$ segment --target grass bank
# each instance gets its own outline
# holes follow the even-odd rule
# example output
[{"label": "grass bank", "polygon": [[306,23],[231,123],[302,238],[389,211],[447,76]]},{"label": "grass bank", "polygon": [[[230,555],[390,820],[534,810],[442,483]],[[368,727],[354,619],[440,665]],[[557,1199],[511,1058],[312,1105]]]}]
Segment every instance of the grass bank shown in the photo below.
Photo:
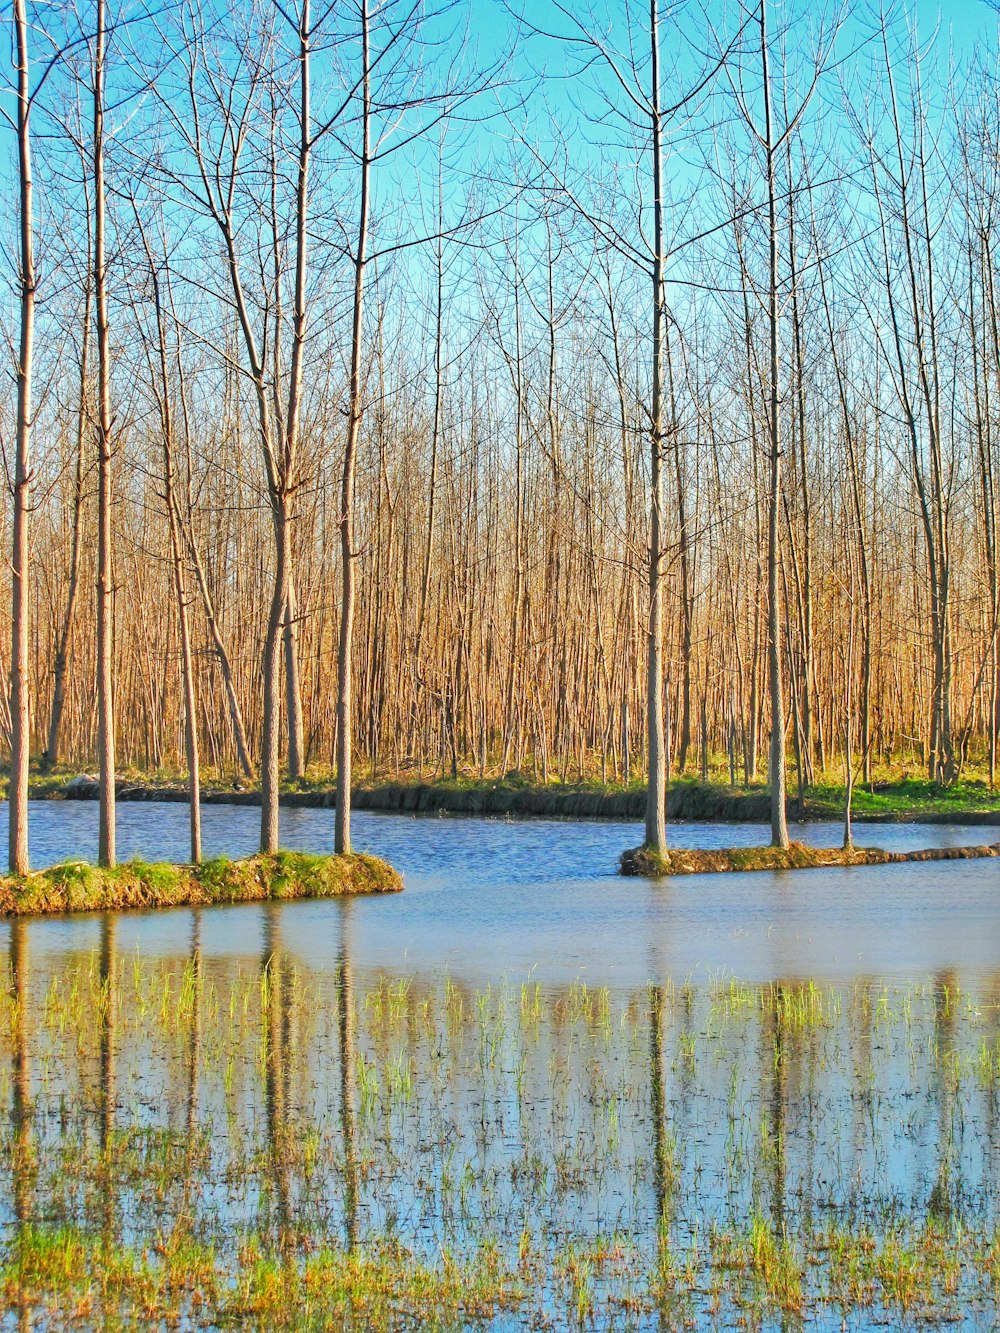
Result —
[{"label": "grass bank", "polygon": [[653,878],[689,874],[810,869],[829,867],[862,866],[1000,857],[1000,844],[933,848],[904,852],[890,852],[877,848],[814,848],[792,841],[787,850],[770,846],[729,848],[712,850],[670,849],[663,855],[642,847],[628,850],[619,858],[622,875]]},{"label": "grass bank", "polygon": [[[594,818],[620,820],[642,819],[645,811],[646,787],[638,782],[627,785],[591,781],[538,783],[517,772],[495,779],[461,776],[457,779],[370,781],[357,786],[351,797],[355,809],[405,813],[447,813],[502,817]],[[945,788],[920,778],[897,774],[854,789],[853,812],[857,822],[914,822],[1000,824],[1000,791],[990,789],[986,781],[972,776]],[[768,822],[771,800],[764,782],[734,787],[725,782],[682,777],[672,779],[667,796],[667,816],[672,821]],[[826,780],[808,789],[800,806],[797,794],[788,799],[788,818],[812,821],[841,819],[844,793],[836,781]],[[187,788],[173,775],[134,775],[125,775],[118,783],[119,801],[161,800],[186,802]],[[34,798],[97,799],[97,780],[65,772],[36,778],[30,790]],[[282,786],[281,803],[290,806],[329,808],[334,805],[334,786],[328,772]],[[208,778],[203,785],[203,803],[259,805],[260,793],[237,781]]]},{"label": "grass bank", "polygon": [[294,852],[280,852],[236,860],[221,858],[191,865],[131,861],[109,868],[99,868],[84,862],[69,862],[22,877],[0,876],[0,915],[8,916],[217,904],[275,899],[318,898],[401,891],[401,876],[385,862],[371,855],[320,856]]}]

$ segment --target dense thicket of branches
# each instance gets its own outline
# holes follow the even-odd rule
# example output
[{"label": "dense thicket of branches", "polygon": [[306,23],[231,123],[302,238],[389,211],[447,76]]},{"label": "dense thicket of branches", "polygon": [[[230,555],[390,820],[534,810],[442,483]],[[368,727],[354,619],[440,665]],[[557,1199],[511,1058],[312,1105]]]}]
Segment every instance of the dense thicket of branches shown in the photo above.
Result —
[{"label": "dense thicket of branches", "polygon": [[[649,276],[626,246],[643,225],[643,131],[585,134],[586,98],[568,119],[582,138],[554,149],[538,135],[545,81],[517,88],[505,115],[474,129],[486,110],[455,70],[441,15],[370,4],[372,50],[389,53],[370,70],[371,190],[353,526],[356,604],[352,657],[355,776],[529,769],[541,778],[638,777],[644,770],[650,430]],[[282,621],[282,751],[301,707],[301,763],[329,768],[335,759],[344,459],[350,396],[363,83],[359,14],[314,17],[307,272],[296,271],[302,26],[269,1],[209,12],[184,0],[155,18],[112,14],[107,73],[108,277],[111,356],[114,681],[118,763],[152,770],[185,764],[185,697],[194,698],[202,760],[232,774],[259,763],[264,701],[260,664],[275,594],[275,494],[290,536]],[[807,777],[833,762],[850,734],[859,765],[898,760],[947,781],[972,760],[995,774],[998,709],[997,515],[1000,480],[1000,94],[991,56],[981,51],[945,81],[940,48],[919,51],[905,27],[852,27],[843,61],[810,49],[794,27],[776,30],[773,98],[783,125],[821,63],[817,92],[776,153],[782,498],[779,571],[789,752]],[[698,42],[732,50],[666,147],[674,193],[667,271],[665,688],[674,771],[713,762],[742,782],[766,771],[769,409],[768,215],[761,154],[734,109],[762,95],[752,47],[738,36],[748,7],[723,39],[705,25]],[[94,355],[86,95],[91,38],[43,31],[50,12],[29,7],[36,51],[66,48],[34,111],[38,269],[30,633],[32,754],[84,766],[97,752],[95,611],[99,405]],[[301,375],[293,456],[275,480],[261,464],[261,429],[281,447],[292,373]],[[0,405],[10,476],[17,394],[12,374]],[[194,692],[186,690],[179,598],[187,613]],[[648,45],[648,10],[634,15],[636,67]],[[4,311],[5,335],[17,347],[17,307]],[[680,89],[689,75],[682,63],[662,74]],[[575,51],[535,34],[571,66]]]}]

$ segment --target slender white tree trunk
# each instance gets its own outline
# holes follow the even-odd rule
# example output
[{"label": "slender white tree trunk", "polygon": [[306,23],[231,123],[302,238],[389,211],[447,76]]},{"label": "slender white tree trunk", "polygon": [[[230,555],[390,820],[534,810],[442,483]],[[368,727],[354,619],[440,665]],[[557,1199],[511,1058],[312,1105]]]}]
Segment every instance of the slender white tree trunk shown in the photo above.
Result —
[{"label": "slender white tree trunk", "polygon": [[769,256],[768,312],[770,337],[768,426],[770,463],[768,542],[768,674],[771,714],[769,773],[772,845],[786,849],[789,843],[786,810],[786,767],[783,681],[781,659],[781,621],[782,617],[780,571],[781,457],[779,363],[778,236],[775,158],[765,4],[763,0],[760,6],[760,33],[765,122],[765,156],[768,200]]},{"label": "slender white tree trunk", "polygon": [[363,311],[367,248],[369,204],[371,94],[370,90],[368,0],[362,0],[362,141],[359,219],[355,269],[349,409],[347,438],[342,476],[340,528],[342,571],[342,598],[338,666],[336,812],[335,823],[335,852],[342,855],[351,853],[352,709],[352,651],[355,591],[354,580],[353,520],[354,478],[357,447],[363,411],[362,374]]},{"label": "slender white tree trunk", "polygon": [[115,863],[115,723],[113,689],[113,613],[111,503],[112,428],[110,397],[110,356],[105,252],[104,95],[106,42],[106,0],[97,0],[97,26],[94,62],[93,102],[94,242],[94,289],[98,359],[98,560],[97,583],[97,674],[99,773],[99,864],[109,867]]},{"label": "slender white tree trunk", "polygon": [[28,794],[30,735],[29,684],[28,671],[29,615],[27,584],[29,550],[30,451],[32,420],[32,364],[36,283],[33,247],[33,202],[29,120],[30,104],[28,40],[25,0],[13,0],[17,73],[17,126],[20,211],[19,243],[20,337],[17,377],[16,447],[13,501],[11,671],[10,679],[11,745],[11,769],[9,795],[9,867],[11,874],[24,875],[29,867],[28,838]]},{"label": "slender white tree trunk", "polygon": [[652,282],[652,391],[650,432],[651,464],[650,525],[647,639],[647,708],[648,776],[645,827],[645,847],[660,855],[666,850],[666,785],[667,763],[663,706],[663,600],[662,561],[664,489],[663,468],[664,275],[663,270],[663,213],[658,0],[650,0],[651,73],[652,81],[651,109],[653,169],[654,248]]}]

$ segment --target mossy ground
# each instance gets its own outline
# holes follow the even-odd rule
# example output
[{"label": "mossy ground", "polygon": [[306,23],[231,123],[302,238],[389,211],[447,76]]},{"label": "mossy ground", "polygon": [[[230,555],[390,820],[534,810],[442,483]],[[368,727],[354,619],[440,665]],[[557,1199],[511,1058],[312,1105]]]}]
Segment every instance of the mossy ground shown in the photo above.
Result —
[{"label": "mossy ground", "polygon": [[371,855],[323,856],[287,851],[236,860],[221,858],[194,865],[151,863],[134,860],[104,869],[82,861],[67,862],[23,877],[0,877],[0,915],[34,915],[65,912],[118,910],[278,899],[313,898],[400,891],[403,884],[397,872],[386,863]]},{"label": "mossy ground", "polygon": [[939,860],[987,858],[1000,856],[1000,844],[921,849],[910,852],[890,852],[877,848],[813,848],[793,841],[787,849],[769,846],[741,847],[707,850],[670,848],[664,853],[657,853],[643,846],[623,852],[620,861],[621,874],[628,876],[661,878],[673,875],[807,869],[850,866],[865,866]]}]

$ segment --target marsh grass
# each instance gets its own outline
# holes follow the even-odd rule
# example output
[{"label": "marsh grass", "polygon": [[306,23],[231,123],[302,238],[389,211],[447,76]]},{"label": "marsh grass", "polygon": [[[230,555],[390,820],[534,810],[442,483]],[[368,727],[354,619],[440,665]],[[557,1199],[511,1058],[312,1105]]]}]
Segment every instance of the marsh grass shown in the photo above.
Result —
[{"label": "marsh grass", "polygon": [[311,897],[327,897],[351,894],[394,892],[403,888],[399,875],[386,863],[371,855],[325,856],[283,851],[236,860],[220,858],[193,865],[150,863],[134,859],[108,869],[73,860],[23,877],[0,876],[0,915],[30,915],[82,911],[101,911]]},{"label": "marsh grass", "polygon": [[765,871],[785,871],[824,868],[897,864],[943,860],[993,858],[1000,856],[1000,843],[979,845],[937,847],[912,851],[890,852],[875,847],[825,848],[791,842],[787,848],[768,846],[697,849],[670,848],[664,852],[657,852],[643,846],[625,851],[620,858],[620,871],[624,876],[656,878],[678,875]]},{"label": "marsh grass", "polygon": [[1000,1103],[998,988],[971,991],[944,975],[923,986],[824,986],[805,978],[751,985],[733,978],[620,992],[593,985],[495,984],[474,990],[459,979],[354,974],[347,949],[336,973],[314,972],[283,950],[276,920],[266,927],[260,961],[203,958],[194,939],[189,955],[157,961],[115,951],[111,917],[99,950],[32,962],[29,926],[19,922],[8,987],[0,997],[0,1301],[53,1327],[464,1328],[637,1328],[851,1319],[851,1327],[970,1318],[988,1328],[1000,1309],[1000,1198],[991,1137]]}]

